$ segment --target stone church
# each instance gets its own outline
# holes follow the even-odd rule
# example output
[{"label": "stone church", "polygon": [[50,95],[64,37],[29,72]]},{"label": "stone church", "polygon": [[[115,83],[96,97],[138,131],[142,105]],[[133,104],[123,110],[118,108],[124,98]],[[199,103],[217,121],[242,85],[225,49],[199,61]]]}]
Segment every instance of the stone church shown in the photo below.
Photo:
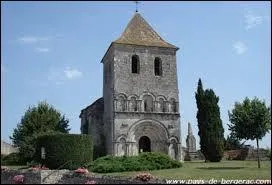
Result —
[{"label": "stone church", "polygon": [[181,143],[180,130],[179,96],[176,57],[176,53],[179,48],[163,40],[151,27],[137,11],[119,38],[111,43],[101,62],[103,65],[103,96],[81,111],[81,132],[90,134],[93,138],[94,146],[94,158],[105,155],[111,155],[118,156],[127,155],[129,156],[136,155],[142,152],[159,152],[167,154],[173,158],[179,160],[183,160]]}]

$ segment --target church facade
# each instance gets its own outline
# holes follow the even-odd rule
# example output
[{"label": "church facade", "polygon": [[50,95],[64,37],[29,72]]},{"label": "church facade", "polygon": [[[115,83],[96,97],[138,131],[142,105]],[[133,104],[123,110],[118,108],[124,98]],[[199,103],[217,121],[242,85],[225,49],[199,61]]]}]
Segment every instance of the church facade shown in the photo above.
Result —
[{"label": "church facade", "polygon": [[141,152],[160,152],[170,155],[173,159],[182,160],[180,129],[179,96],[177,70],[176,57],[177,47],[163,40],[151,27],[143,18],[139,13],[135,14],[128,24],[125,30],[119,38],[111,43],[101,62],[103,65],[103,97],[99,99],[89,106],[82,110],[80,115],[81,121],[81,132],[90,134],[93,138],[94,146],[94,158],[109,154],[116,156],[129,155],[127,156],[137,155]]}]

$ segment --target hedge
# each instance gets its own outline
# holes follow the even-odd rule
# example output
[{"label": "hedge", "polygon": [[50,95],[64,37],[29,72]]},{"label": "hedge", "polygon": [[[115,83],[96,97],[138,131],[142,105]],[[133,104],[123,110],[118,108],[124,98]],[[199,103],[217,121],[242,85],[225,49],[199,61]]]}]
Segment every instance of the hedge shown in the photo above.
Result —
[{"label": "hedge", "polygon": [[142,153],[141,153],[137,156],[128,156],[114,157],[109,155],[104,157],[101,157],[95,160],[90,168],[91,171],[101,173],[105,173],[118,172],[129,171],[156,170],[163,169],[178,168],[182,166],[182,165],[179,161],[171,159],[168,155],[162,153],[150,152],[144,152]]},{"label": "hedge", "polygon": [[[72,134],[56,133],[54,134],[48,134],[40,136],[37,139],[36,151],[35,156],[36,161],[40,162],[50,169],[70,169],[72,170],[85,165],[93,161],[93,146],[92,141],[90,135],[80,134]],[[45,159],[41,159],[41,147],[45,147]]]},{"label": "hedge", "polygon": [[2,155],[1,153],[1,165],[25,165],[25,164],[20,158],[19,153],[11,153],[7,155]]}]

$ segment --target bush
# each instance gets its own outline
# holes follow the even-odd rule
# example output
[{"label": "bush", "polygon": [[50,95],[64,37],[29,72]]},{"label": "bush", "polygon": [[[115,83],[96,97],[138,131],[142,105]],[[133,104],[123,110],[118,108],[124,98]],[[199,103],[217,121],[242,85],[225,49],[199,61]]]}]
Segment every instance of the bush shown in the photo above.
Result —
[{"label": "bush", "polygon": [[119,157],[107,156],[96,159],[93,163],[90,170],[94,172],[103,173],[119,172],[128,171],[135,171],[156,170],[161,169],[178,168],[182,166],[182,165],[179,161],[171,159],[168,155],[160,153],[150,152],[146,152],[142,153],[137,156],[125,156]]},{"label": "bush", "polygon": [[271,159],[271,149],[267,149],[266,152],[266,156],[270,161]]},{"label": "bush", "polygon": [[3,156],[5,155],[1,155],[1,165],[25,165],[25,164],[21,159],[18,153],[10,153],[10,154]]},{"label": "bush", "polygon": [[[46,166],[50,169],[68,169],[73,170],[86,164],[91,162],[93,158],[93,147],[90,135],[67,134],[59,133],[55,133],[53,134],[48,134],[38,137],[37,140],[36,151],[35,156],[36,160]],[[45,147],[45,160],[41,159],[41,147]]]},{"label": "bush", "polygon": [[3,158],[7,155],[1,154],[1,155],[1,165],[3,162]]}]

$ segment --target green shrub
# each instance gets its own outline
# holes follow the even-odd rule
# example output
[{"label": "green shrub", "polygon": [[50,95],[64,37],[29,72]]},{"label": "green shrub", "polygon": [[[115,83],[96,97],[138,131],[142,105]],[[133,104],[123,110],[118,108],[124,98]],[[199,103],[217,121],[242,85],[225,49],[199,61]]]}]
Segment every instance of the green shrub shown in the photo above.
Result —
[{"label": "green shrub", "polygon": [[[81,135],[75,134],[71,134],[55,133],[53,134],[48,134],[38,137],[37,140],[35,158],[38,162],[42,163],[46,166],[51,169],[69,169],[73,170],[79,167],[81,167],[91,162],[93,158],[93,147],[90,135],[80,134]],[[45,160],[41,159],[41,147],[45,147]]]},{"label": "green shrub", "polygon": [[266,152],[266,157],[270,159],[268,160],[271,160],[271,149],[267,149]]},{"label": "green shrub", "polygon": [[168,155],[161,153],[149,152],[146,152],[142,153],[137,156],[123,156],[119,157],[107,156],[99,158],[94,161],[92,166],[90,168],[91,171],[101,173],[121,172],[126,171],[135,171],[152,170],[165,169],[174,168],[178,168],[182,166],[182,165],[179,161],[171,159]]},{"label": "green shrub", "polygon": [[1,155],[1,165],[3,162],[3,158],[7,155],[1,154]]},{"label": "green shrub", "polygon": [[25,164],[20,158],[20,157],[19,153],[11,153],[7,155],[1,155],[1,165],[25,165]]}]

